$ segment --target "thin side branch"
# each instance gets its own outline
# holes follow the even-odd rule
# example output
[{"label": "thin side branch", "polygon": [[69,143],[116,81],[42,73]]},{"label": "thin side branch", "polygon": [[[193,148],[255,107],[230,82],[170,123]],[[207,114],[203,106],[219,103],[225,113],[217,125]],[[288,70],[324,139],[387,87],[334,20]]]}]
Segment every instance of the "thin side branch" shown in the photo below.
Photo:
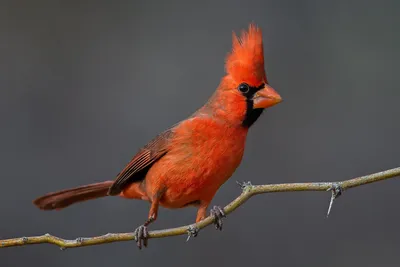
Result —
[{"label": "thin side branch", "polygon": [[[260,185],[255,186],[248,183],[241,184],[243,190],[242,194],[226,206],[223,210],[226,215],[231,213],[253,196],[260,194],[278,192],[311,191],[332,191],[331,206],[333,201],[345,190],[355,187],[395,177],[400,175],[400,167],[352,179],[338,182],[324,182],[302,183],[288,183],[282,184]],[[101,236],[86,238],[77,238],[73,240],[68,240],[47,234],[40,236],[25,237],[0,240],[0,248],[29,245],[34,244],[50,243],[58,246],[62,249],[104,244],[108,243],[134,240],[134,233],[110,233]],[[196,227],[200,229],[204,228],[210,225],[214,222],[214,217],[210,216],[196,224],[186,225],[180,227],[153,231],[149,232],[149,238],[161,238],[180,235],[186,235],[190,227]]]}]

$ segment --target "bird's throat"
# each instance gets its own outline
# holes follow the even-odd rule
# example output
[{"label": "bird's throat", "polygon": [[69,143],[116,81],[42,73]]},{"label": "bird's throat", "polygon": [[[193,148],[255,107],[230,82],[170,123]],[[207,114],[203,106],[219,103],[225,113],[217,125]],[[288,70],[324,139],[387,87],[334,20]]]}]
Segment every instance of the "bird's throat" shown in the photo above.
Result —
[{"label": "bird's throat", "polygon": [[246,102],[246,112],[244,116],[244,118],[242,122],[242,126],[247,128],[251,127],[260,116],[263,113],[264,109],[254,109],[253,106],[253,100],[249,99],[247,99]]}]

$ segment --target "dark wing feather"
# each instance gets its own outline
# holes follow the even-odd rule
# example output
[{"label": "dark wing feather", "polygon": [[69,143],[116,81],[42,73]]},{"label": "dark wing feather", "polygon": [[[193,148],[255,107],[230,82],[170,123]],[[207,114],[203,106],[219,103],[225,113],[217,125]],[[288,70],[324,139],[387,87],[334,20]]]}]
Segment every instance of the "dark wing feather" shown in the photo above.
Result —
[{"label": "dark wing feather", "polygon": [[172,129],[168,129],[170,130],[165,131],[156,137],[151,141],[137,153],[127,165],[118,175],[112,186],[110,188],[108,192],[109,195],[118,195],[123,189],[126,185],[131,183],[140,181],[144,179],[147,172],[154,163],[168,152],[168,145],[172,135]]}]

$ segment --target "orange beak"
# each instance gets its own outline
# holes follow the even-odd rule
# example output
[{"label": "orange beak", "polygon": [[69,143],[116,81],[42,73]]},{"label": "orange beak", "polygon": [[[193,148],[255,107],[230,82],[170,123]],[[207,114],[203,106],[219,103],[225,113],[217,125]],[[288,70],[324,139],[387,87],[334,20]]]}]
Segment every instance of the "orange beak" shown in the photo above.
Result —
[{"label": "orange beak", "polygon": [[267,108],[277,104],[281,102],[282,100],[281,96],[270,86],[267,84],[265,84],[265,87],[257,92],[255,94],[253,98],[253,108],[256,109],[263,108]]}]

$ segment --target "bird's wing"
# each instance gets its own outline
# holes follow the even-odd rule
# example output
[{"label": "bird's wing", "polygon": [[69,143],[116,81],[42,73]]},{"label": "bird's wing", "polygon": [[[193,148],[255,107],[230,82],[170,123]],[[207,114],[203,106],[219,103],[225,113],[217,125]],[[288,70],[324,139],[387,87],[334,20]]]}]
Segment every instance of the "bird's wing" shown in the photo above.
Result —
[{"label": "bird's wing", "polygon": [[154,163],[168,152],[168,144],[169,144],[173,134],[173,128],[170,129],[160,134],[151,141],[137,153],[122,171],[118,174],[116,179],[110,188],[108,194],[111,195],[118,195],[123,189],[126,185],[131,183],[140,181],[144,179],[147,172]]}]

